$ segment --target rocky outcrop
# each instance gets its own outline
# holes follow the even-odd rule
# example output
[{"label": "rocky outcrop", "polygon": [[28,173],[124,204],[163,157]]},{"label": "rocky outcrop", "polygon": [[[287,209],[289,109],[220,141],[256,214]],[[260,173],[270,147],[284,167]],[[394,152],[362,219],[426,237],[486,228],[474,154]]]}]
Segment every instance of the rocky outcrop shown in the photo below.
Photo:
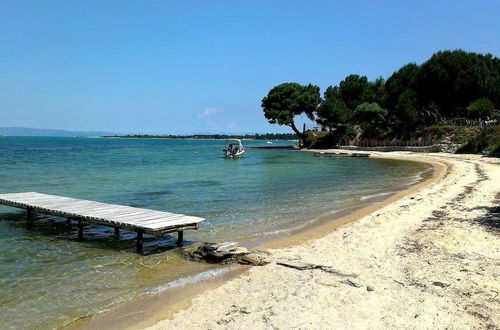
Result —
[{"label": "rocky outcrop", "polygon": [[205,242],[207,243],[194,244],[183,249],[182,253],[187,259],[197,261],[204,261],[209,263],[224,264],[228,264],[235,263],[247,265],[261,266],[269,263],[269,253],[262,251],[250,251],[246,248],[241,246],[236,242],[213,243]]}]

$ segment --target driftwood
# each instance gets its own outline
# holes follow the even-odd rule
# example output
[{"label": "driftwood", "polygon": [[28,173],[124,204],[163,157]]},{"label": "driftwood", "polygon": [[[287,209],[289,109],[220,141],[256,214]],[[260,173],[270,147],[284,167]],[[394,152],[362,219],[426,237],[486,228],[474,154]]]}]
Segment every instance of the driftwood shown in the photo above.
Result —
[{"label": "driftwood", "polygon": [[[324,265],[320,265],[309,263],[299,260],[290,260],[285,262],[284,261],[280,261],[276,263],[278,265],[302,271],[307,270],[315,270],[317,269],[346,279],[338,282],[341,283],[346,284],[354,287],[359,288],[363,287],[363,285],[348,278],[357,278],[360,274],[352,273],[346,273],[335,269],[331,266]],[[370,291],[374,291],[374,288],[368,285],[367,290]],[[325,284],[332,287],[337,285]],[[324,283],[319,283],[324,285]]]},{"label": "driftwood", "polygon": [[[344,283],[354,287],[358,288],[362,287],[362,285],[349,279],[346,279]],[[372,290],[366,289],[369,291],[374,291]]]},{"label": "driftwood", "polygon": [[329,273],[342,277],[357,277],[360,275],[353,273],[345,273],[335,269],[332,266],[320,265],[308,263],[301,261],[289,261],[285,262],[281,261],[282,262],[277,262],[277,266],[278,265],[303,271],[304,270],[313,270],[318,269],[323,271]]}]

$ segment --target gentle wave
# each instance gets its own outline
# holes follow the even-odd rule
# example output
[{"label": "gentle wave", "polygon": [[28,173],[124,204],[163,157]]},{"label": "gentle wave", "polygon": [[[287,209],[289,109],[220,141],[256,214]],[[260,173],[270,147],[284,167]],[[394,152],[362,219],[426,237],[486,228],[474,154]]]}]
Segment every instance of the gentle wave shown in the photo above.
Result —
[{"label": "gentle wave", "polygon": [[227,267],[219,269],[215,269],[202,272],[195,275],[181,278],[169,282],[165,284],[156,286],[148,289],[143,292],[146,294],[155,294],[177,287],[181,287],[190,284],[196,283],[206,279],[218,276],[224,273],[232,270],[236,268],[236,266],[230,266],[232,267]]},{"label": "gentle wave", "polygon": [[367,195],[360,197],[360,201],[365,201],[370,199],[374,199],[390,195],[394,193],[393,191],[387,191],[389,192],[384,192],[375,194]]},{"label": "gentle wave", "polygon": [[421,171],[414,175],[409,177],[407,182],[405,186],[408,187],[409,187],[423,180],[425,175],[431,171],[430,169],[426,169],[426,170]]},{"label": "gentle wave", "polygon": [[185,286],[189,284],[193,284],[207,279],[215,277],[238,267],[236,266],[227,267],[218,269],[214,269],[198,273],[194,275],[181,278],[168,282],[165,284],[155,286],[144,290],[140,292],[135,292],[115,299],[107,305],[102,307],[98,307],[92,310],[86,315],[66,321],[62,326],[66,326],[80,319],[82,319],[91,315],[95,315],[109,312],[113,307],[131,301],[135,298],[142,295],[152,295],[160,293],[173,288]]}]

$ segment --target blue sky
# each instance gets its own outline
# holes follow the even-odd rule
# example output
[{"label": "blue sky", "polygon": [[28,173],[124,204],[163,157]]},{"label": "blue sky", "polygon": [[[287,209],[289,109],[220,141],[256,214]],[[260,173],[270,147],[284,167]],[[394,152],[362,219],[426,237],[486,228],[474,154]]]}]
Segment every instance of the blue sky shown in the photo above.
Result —
[{"label": "blue sky", "polygon": [[0,1],[0,126],[18,126],[75,130],[99,130],[136,133],[227,133],[288,132],[289,128],[268,124],[261,112],[260,101],[274,85],[289,81],[318,84],[324,90],[327,86],[336,84],[349,73],[365,74],[370,80],[382,75],[385,79],[400,66],[409,62],[421,63],[437,50],[457,48],[500,56],[500,0],[440,1],[433,0],[403,1],[345,1],[165,1],[6,1]]}]

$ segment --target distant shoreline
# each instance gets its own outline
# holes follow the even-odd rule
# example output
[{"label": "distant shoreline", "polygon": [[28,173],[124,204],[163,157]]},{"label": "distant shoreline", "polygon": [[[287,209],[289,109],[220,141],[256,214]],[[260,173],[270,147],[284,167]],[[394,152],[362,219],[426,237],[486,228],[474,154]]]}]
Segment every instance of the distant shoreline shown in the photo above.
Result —
[{"label": "distant shoreline", "polygon": [[106,135],[101,138],[152,138],[175,139],[211,139],[216,140],[231,139],[254,140],[291,140],[295,141],[298,138],[293,134],[285,133],[281,134],[277,133],[270,133],[268,134],[255,134],[237,135],[215,134],[205,134],[183,135],[153,135],[145,134],[123,135]]}]

